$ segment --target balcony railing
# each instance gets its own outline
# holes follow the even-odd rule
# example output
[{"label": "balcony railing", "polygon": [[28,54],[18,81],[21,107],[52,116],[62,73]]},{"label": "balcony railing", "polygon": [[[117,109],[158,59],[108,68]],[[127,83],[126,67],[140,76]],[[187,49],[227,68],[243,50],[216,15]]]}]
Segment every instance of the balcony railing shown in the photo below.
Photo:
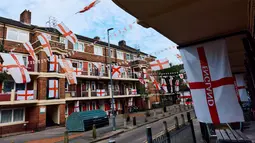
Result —
[{"label": "balcony railing", "polygon": [[11,93],[0,93],[0,102],[7,101],[11,101]]}]

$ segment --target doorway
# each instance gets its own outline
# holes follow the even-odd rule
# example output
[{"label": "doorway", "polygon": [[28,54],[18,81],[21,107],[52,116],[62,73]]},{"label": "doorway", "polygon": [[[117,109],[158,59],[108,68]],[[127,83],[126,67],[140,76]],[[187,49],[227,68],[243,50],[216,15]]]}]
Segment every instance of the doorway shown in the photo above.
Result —
[{"label": "doorway", "polygon": [[46,107],[46,127],[54,126],[59,125],[59,120],[60,122],[59,115],[59,105],[49,105],[47,106]]}]

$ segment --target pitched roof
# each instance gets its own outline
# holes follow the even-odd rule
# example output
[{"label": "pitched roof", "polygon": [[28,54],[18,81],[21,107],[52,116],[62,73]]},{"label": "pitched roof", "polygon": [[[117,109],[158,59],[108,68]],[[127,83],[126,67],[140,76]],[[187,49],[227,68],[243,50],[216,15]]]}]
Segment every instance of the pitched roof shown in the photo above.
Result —
[{"label": "pitched roof", "polygon": [[[22,22],[7,18],[3,17],[0,17],[0,23],[12,25],[14,26],[23,28],[31,30],[36,29],[34,28],[49,32],[57,34],[60,34],[57,29],[49,27],[41,27],[39,26],[26,24]],[[131,53],[140,53],[145,55],[149,55],[145,53],[126,45],[127,46],[119,46],[114,44],[110,44],[111,47],[117,49],[127,51]],[[78,39],[90,42],[94,42],[95,40],[91,38],[76,34],[76,35]],[[101,41],[96,42],[101,45],[108,46],[108,43]],[[151,56],[155,58],[157,57],[153,56]]]}]

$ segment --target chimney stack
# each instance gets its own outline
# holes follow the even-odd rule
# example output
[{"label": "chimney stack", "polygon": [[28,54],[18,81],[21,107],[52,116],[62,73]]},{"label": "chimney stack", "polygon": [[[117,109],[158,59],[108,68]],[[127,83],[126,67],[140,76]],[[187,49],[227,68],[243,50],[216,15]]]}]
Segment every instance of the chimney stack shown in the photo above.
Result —
[{"label": "chimney stack", "polygon": [[124,40],[122,40],[118,42],[118,45],[121,47],[125,47],[126,45],[126,41]]},{"label": "chimney stack", "polygon": [[100,37],[96,36],[95,35],[94,40],[99,41],[100,41]]},{"label": "chimney stack", "polygon": [[20,15],[20,22],[22,22],[26,24],[31,24],[31,12],[30,11],[25,9]]}]

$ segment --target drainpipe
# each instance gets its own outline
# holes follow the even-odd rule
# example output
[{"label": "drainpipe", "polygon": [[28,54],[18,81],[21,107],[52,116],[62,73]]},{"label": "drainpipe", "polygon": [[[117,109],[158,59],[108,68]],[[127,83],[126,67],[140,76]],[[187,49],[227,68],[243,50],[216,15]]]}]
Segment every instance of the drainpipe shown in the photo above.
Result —
[{"label": "drainpipe", "polygon": [[6,33],[5,30],[6,24],[4,23],[3,31],[3,35],[2,44],[4,48],[5,42],[5,37]]}]

